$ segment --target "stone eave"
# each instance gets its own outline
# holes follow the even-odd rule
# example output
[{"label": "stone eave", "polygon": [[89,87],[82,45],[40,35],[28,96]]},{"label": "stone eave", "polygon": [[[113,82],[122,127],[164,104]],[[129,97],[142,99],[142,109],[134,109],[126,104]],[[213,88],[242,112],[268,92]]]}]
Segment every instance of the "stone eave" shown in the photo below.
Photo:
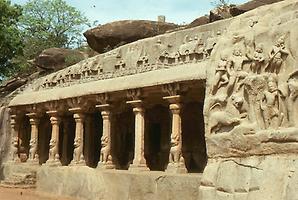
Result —
[{"label": "stone eave", "polygon": [[164,69],[147,72],[128,76],[118,77],[117,78],[101,80],[78,84],[66,87],[60,87],[31,92],[25,92],[17,96],[10,102],[9,107],[13,107],[18,106],[34,104],[57,100],[89,95],[110,92],[121,91],[129,89],[147,87],[165,84],[169,83],[186,81],[199,80],[206,80],[206,62],[202,62],[195,64],[189,64],[182,66],[171,67]]}]

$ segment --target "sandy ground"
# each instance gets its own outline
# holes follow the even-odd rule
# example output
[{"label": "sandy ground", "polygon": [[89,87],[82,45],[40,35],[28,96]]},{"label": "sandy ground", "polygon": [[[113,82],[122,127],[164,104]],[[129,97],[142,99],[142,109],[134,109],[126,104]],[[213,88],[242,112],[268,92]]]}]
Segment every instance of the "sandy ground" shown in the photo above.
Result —
[{"label": "sandy ground", "polygon": [[43,194],[38,194],[35,189],[18,189],[4,188],[0,187],[0,200],[74,200],[76,199],[69,198],[48,196]]}]

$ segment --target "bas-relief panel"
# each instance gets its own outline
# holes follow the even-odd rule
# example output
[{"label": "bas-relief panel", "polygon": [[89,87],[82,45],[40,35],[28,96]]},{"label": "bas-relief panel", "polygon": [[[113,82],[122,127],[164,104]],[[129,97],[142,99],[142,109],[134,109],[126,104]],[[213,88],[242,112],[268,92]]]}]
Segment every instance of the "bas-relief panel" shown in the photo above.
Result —
[{"label": "bas-relief panel", "polygon": [[[215,140],[220,140],[224,138],[231,140],[231,144],[236,143],[246,142],[245,136],[250,137],[259,137],[260,142],[271,137],[273,132],[279,132],[280,136],[276,143],[288,142],[287,132],[295,132],[297,136],[293,141],[298,143],[298,77],[297,54],[296,50],[298,44],[298,40],[292,42],[296,31],[292,28],[298,24],[297,17],[290,13],[287,22],[274,24],[271,26],[267,26],[268,15],[259,20],[255,17],[242,18],[240,23],[232,23],[229,31],[219,40],[218,44],[214,49],[210,62],[211,68],[208,72],[207,89],[208,95],[205,102],[206,124],[207,133],[209,142],[209,147],[215,147]],[[236,142],[231,138],[238,134],[241,135],[241,140]],[[278,16],[274,16],[274,21],[277,21]],[[217,151],[210,150],[211,154]],[[252,139],[249,143],[255,143]],[[268,134],[263,138],[263,134]],[[221,154],[219,150],[216,154]],[[233,155],[238,155],[234,151]]]},{"label": "bas-relief panel", "polygon": [[113,50],[104,54],[93,57],[83,61],[75,65],[46,76],[35,90],[57,87],[65,87],[77,83],[87,82],[97,80],[108,79],[156,70],[181,65],[181,67],[207,60],[210,56],[212,50],[218,39],[225,30],[218,30],[214,31],[208,31],[202,32],[193,30],[191,31],[185,31],[182,33],[176,33],[136,42]]}]

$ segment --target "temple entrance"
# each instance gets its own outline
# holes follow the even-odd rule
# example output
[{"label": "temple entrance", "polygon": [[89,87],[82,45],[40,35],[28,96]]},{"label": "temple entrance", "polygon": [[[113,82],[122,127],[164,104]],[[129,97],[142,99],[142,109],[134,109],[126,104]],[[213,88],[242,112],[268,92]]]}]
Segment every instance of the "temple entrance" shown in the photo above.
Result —
[{"label": "temple entrance", "polygon": [[21,154],[25,154],[29,155],[30,143],[31,133],[31,129],[30,120],[28,116],[24,115],[20,120],[20,124],[18,132],[20,134],[18,135],[19,141],[19,157],[20,155]]},{"label": "temple entrance", "polygon": [[101,140],[103,127],[101,114],[99,112],[95,112],[93,113],[87,114],[85,119],[84,126],[84,156],[86,163],[87,166],[95,168],[99,162],[101,146]]},{"label": "temple entrance", "polygon": [[194,101],[185,104],[183,110],[182,117],[182,121],[183,147],[182,152],[183,150],[183,154],[185,161],[186,167],[189,173],[202,173],[207,163],[207,158],[205,138],[204,124],[203,107],[203,103]]},{"label": "temple entrance", "polygon": [[49,145],[51,137],[52,127],[49,116],[44,114],[40,119],[40,121],[38,129],[39,134],[38,135],[38,150],[39,160],[39,164],[43,164],[44,163],[48,160],[49,156]]},{"label": "temple entrance", "polygon": [[123,112],[119,113],[115,113],[113,117],[112,124],[112,133],[111,137],[113,142],[112,145],[112,154],[114,162],[116,166],[116,169],[128,169],[130,164],[132,163],[134,156],[134,146],[135,136],[134,138],[135,125],[134,112],[133,114],[132,109],[126,106]]},{"label": "temple entrance", "polygon": [[170,146],[169,140],[170,134],[170,116],[169,111],[167,107],[162,105],[157,105],[152,108],[146,109],[145,118],[145,156],[147,164],[150,170],[157,171],[163,171],[166,169],[168,162]]}]

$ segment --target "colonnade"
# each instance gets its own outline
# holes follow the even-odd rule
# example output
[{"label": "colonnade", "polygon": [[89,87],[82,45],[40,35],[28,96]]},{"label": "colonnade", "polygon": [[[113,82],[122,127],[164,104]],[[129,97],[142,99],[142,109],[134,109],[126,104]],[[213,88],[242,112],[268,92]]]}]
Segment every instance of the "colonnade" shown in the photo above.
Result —
[{"label": "colonnade", "polygon": [[[169,141],[170,145],[169,162],[166,171],[177,173],[183,173],[187,172],[182,152],[182,140],[181,111],[182,107],[181,96],[171,88],[170,96],[164,96],[163,99],[168,103],[168,107],[171,114],[171,131]],[[139,90],[131,90],[127,92],[127,95],[131,100],[125,102],[131,107],[134,114],[135,121],[134,128],[134,158],[128,170],[149,171],[144,154],[145,142],[145,108],[143,99],[141,97]],[[109,100],[107,94],[100,94],[97,99],[99,100],[95,106],[101,114],[102,118],[102,130],[98,130],[98,132],[102,132],[101,141],[100,139],[101,147],[98,168],[110,169],[114,169],[115,165],[112,153],[112,139],[111,135],[113,126],[117,126],[117,123],[112,123],[113,107],[113,103]],[[73,104],[67,108],[67,111],[71,113],[75,123],[75,135],[73,143],[74,147],[72,160],[69,165],[72,166],[77,166],[86,165],[83,151],[85,143],[84,138],[85,131],[84,124],[86,117],[86,111],[81,101],[76,100],[76,104]],[[59,127],[64,110],[60,106],[55,109],[44,111],[50,118],[50,122],[52,127],[51,132],[51,138],[49,144],[49,153],[48,160],[43,164],[51,166],[57,166],[61,165],[61,160],[59,154],[59,147],[65,144],[60,144],[59,138],[61,133]],[[39,163],[38,146],[38,135],[43,133],[39,132],[38,126],[40,121],[41,113],[37,112],[26,113],[26,115],[29,119],[31,128],[30,146],[27,163]],[[18,130],[19,121],[17,119],[20,113],[16,112],[11,114],[11,125],[14,141],[18,140],[19,135]],[[11,159],[14,161],[18,161],[18,143],[12,143],[12,155]],[[169,86],[167,86],[163,89],[169,91]],[[12,110],[18,110],[17,108]]]}]

